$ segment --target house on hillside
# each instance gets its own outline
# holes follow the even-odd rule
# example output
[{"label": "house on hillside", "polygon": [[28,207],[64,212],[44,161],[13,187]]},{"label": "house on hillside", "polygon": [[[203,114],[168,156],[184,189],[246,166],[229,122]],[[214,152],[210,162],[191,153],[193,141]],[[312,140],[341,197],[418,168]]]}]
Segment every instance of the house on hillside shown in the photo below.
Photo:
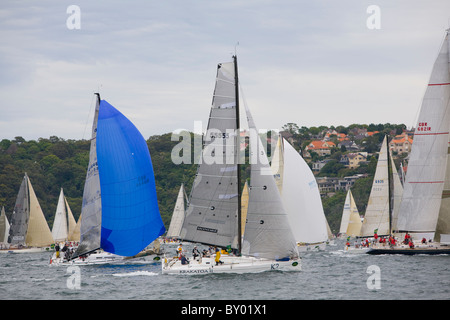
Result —
[{"label": "house on hillside", "polygon": [[329,141],[334,138],[334,135],[338,141],[341,142],[347,139],[347,135],[343,133],[339,133],[335,130],[328,130],[325,135],[323,141]]},{"label": "house on hillside", "polygon": [[320,195],[331,195],[338,191],[348,191],[354,184],[356,180],[360,178],[367,177],[367,174],[358,174],[358,175],[343,177],[344,178],[332,177],[317,177],[316,179],[319,189]]},{"label": "house on hillside", "polygon": [[344,164],[347,168],[354,169],[358,167],[363,163],[367,162],[368,153],[366,152],[361,152],[357,153],[351,153],[345,154],[341,156],[340,163]]},{"label": "house on hillside", "polygon": [[408,153],[411,151],[411,147],[413,142],[413,139],[405,132],[404,132],[400,135],[398,135],[393,138],[389,143],[389,147],[392,152],[395,152],[399,154],[404,153]]},{"label": "house on hillside", "polygon": [[305,157],[311,157],[310,152],[311,151],[316,152],[319,156],[323,156],[330,155],[331,153],[331,149],[336,146],[333,142],[329,141],[325,141],[315,140],[316,141],[312,141],[305,147],[304,156]]},{"label": "house on hillside", "polygon": [[346,151],[356,151],[360,150],[360,147],[353,141],[348,140],[344,140],[338,144],[338,148],[342,149],[342,147],[344,147]]},{"label": "house on hillside", "polygon": [[312,171],[316,173],[320,171],[327,163],[333,160],[334,159],[324,159],[326,160],[322,160],[312,163]]}]

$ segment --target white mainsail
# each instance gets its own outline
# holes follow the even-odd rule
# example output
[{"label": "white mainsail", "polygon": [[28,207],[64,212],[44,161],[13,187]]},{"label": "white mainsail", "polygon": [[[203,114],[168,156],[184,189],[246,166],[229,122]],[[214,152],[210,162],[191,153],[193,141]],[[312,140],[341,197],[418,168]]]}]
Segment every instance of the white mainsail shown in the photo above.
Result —
[{"label": "white mainsail", "polygon": [[[296,242],[301,243],[318,243],[328,241],[327,221],[325,217],[318,187],[316,180],[310,168],[298,152],[284,139],[280,136],[274,156],[276,161],[272,163],[272,170],[276,181],[279,182],[278,187],[280,191],[284,207],[288,214],[289,220]],[[282,171],[274,172],[277,166]]]},{"label": "white mainsail", "polygon": [[4,207],[2,207],[0,217],[0,243],[5,243],[5,245],[8,241],[9,232],[10,228],[10,225],[6,216],[5,210]]},{"label": "white mainsail", "polygon": [[185,214],[185,210],[184,195],[185,193],[184,188],[184,184],[181,184],[175,205],[172,216],[168,232],[167,233],[166,237],[171,238],[179,238],[184,220]]},{"label": "white mainsail", "polygon": [[339,232],[342,236],[343,235],[347,234],[347,231],[349,223],[351,211],[351,193],[350,188],[347,193],[346,198],[344,205]]},{"label": "white mainsail", "polygon": [[390,234],[390,200],[389,181],[388,160],[387,141],[387,137],[385,136],[380,150],[376,170],[373,181],[372,187],[367,206],[363,223],[361,229],[361,237],[373,236],[376,229],[379,235],[386,235]]},{"label": "white mainsail", "polygon": [[67,240],[68,236],[67,219],[67,215],[63,190],[63,187],[61,189],[58,202],[55,214],[54,221],[52,229],[52,235],[55,241],[55,242],[59,242]]},{"label": "white mainsail", "polygon": [[397,227],[399,231],[405,231],[417,233],[435,234],[435,240],[440,241],[440,235],[450,234],[450,171],[448,157],[449,151],[450,107],[450,74],[449,65],[450,61],[449,50],[448,29],[433,67],[428,85],[422,103],[419,115],[410,156],[402,200],[398,217]]}]

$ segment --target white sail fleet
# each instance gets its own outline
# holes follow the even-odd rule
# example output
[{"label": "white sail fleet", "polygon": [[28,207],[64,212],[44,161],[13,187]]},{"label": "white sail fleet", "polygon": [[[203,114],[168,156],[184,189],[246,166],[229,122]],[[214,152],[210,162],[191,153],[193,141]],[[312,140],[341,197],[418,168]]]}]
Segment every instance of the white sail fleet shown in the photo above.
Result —
[{"label": "white sail fleet", "polygon": [[[57,251],[50,262],[54,264],[93,264],[123,261],[146,255],[150,245],[156,246],[150,254],[161,256],[161,272],[166,274],[249,273],[275,270],[301,272],[301,252],[324,247],[332,239],[315,178],[307,163],[288,141],[279,136],[270,162],[258,134],[250,134],[248,164],[242,148],[241,131],[247,128],[250,133],[259,132],[248,106],[244,106],[245,116],[241,116],[237,56],[232,61],[218,64],[215,86],[207,130],[204,136],[202,156],[189,197],[181,184],[167,235],[158,208],[152,163],[145,141],[131,122],[97,94],[96,111],[93,124],[89,165],[87,172],[80,220],[76,222],[61,188],[52,230],[48,226],[28,176],[24,174],[10,222],[3,207],[0,216],[0,252],[39,252],[53,250],[52,244],[70,241],[78,245],[70,256],[61,256]],[[450,132],[450,50],[447,30],[438,56],[435,62],[420,110],[405,181],[401,182],[388,147],[388,137],[384,137],[364,218],[360,217],[352,192],[348,191],[343,210],[339,233],[348,240],[345,251],[372,254],[435,254],[450,253]],[[161,255],[158,239],[165,234],[166,238],[217,249],[204,255],[185,257],[186,253]],[[372,246],[350,245],[351,239],[372,239]],[[405,235],[411,236],[410,244],[400,243]],[[388,237],[386,244],[375,240]],[[243,170],[242,165],[248,165],[250,170]]]}]

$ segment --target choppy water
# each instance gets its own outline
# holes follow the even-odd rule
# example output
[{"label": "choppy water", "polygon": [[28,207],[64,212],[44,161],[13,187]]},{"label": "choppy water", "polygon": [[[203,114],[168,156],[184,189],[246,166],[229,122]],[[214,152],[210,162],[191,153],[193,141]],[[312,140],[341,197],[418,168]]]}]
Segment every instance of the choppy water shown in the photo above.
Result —
[{"label": "choppy water", "polygon": [[[117,265],[89,266],[80,267],[80,286],[74,289],[73,274],[67,267],[48,267],[50,253],[18,254],[0,254],[0,300],[78,299],[85,300],[120,299],[183,300],[284,300],[322,299],[329,300],[353,299],[372,300],[376,299],[397,300],[431,299],[446,300],[450,299],[450,256],[405,256],[395,255],[391,256],[351,255],[343,253],[341,243],[336,246],[329,246],[326,251],[306,253],[302,255],[302,273],[285,273],[276,271],[253,274],[232,275],[218,274],[184,276],[180,275],[162,275],[160,263]],[[373,267],[378,273],[367,272]]]}]

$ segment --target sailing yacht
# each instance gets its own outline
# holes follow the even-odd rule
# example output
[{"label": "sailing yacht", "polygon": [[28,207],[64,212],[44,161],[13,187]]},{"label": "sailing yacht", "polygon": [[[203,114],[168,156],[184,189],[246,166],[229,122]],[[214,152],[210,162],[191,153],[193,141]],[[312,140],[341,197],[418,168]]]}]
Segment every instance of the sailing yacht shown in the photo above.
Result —
[{"label": "sailing yacht", "polygon": [[55,254],[50,261],[51,265],[71,264],[80,265],[125,262],[138,255],[142,256],[142,251],[165,231],[158,207],[153,169],[150,154],[145,140],[135,126],[121,113],[105,100],[99,100],[101,96],[97,95],[91,142],[89,163],[84,187],[80,229],[81,241],[73,256],[66,257],[62,255],[58,258]]},{"label": "sailing yacht", "polygon": [[[364,219],[362,225],[354,201],[349,189],[344,207],[343,216],[341,223],[341,232],[346,233],[348,237],[357,237],[365,238],[374,237],[375,233],[379,236],[387,236],[392,235],[393,223],[396,222],[396,215],[398,211],[400,197],[403,190],[390,150],[388,149],[387,136],[385,136],[382,143],[379,154],[375,173]],[[370,248],[361,246],[356,243],[355,247],[346,246],[344,252],[351,253],[368,253]],[[382,244],[383,249],[386,244]],[[349,217],[353,214],[352,218]]]},{"label": "sailing yacht", "polygon": [[416,242],[421,239],[433,239],[434,242],[416,245],[412,250],[404,245],[383,250],[379,249],[370,250],[368,254],[433,254],[450,253],[450,201],[450,162],[448,161],[450,136],[450,70],[449,29],[447,29],[438,55],[434,63],[430,78],[424,96],[419,114],[414,136],[402,198],[398,213],[395,232],[400,233],[408,232]]},{"label": "sailing yacht", "polygon": [[350,188],[347,193],[342,215],[339,233],[343,236],[358,237],[360,234],[362,224],[360,216],[354,199]]},{"label": "sailing yacht", "polygon": [[0,215],[0,249],[6,248],[8,245],[8,238],[9,234],[10,226],[8,219],[7,219],[4,207],[2,207]]},{"label": "sailing yacht", "polygon": [[72,235],[76,227],[76,223],[71,210],[69,206],[66,198],[64,195],[63,188],[61,188],[57,206],[53,225],[52,230],[52,234],[55,242],[70,241],[78,241],[70,237]]},{"label": "sailing yacht", "polygon": [[[259,161],[252,161],[250,167],[250,181],[248,185],[248,205],[243,204],[241,200],[242,196],[240,172],[240,165],[242,157],[240,153],[240,129],[238,76],[237,59],[235,55],[232,62],[218,64],[215,90],[202,155],[203,162],[199,166],[194,182],[181,233],[181,238],[186,241],[222,248],[227,248],[237,254],[222,254],[216,264],[215,260],[219,256],[203,256],[184,265],[179,258],[165,258],[162,267],[162,274],[248,273],[260,272],[272,270],[301,271],[301,265],[294,237],[278,190],[259,136],[255,133],[250,136],[250,151],[253,160],[257,157]],[[251,132],[257,132],[253,119],[247,107],[246,109],[247,120]],[[247,208],[247,216],[245,220],[245,232],[243,232],[242,207]]]},{"label": "sailing yacht", "polygon": [[20,186],[11,220],[8,241],[9,249],[5,250],[0,250],[0,252],[17,253],[26,253],[47,251],[51,250],[51,246],[54,242],[51,232],[37,198],[28,175],[25,173],[24,177]]}]

